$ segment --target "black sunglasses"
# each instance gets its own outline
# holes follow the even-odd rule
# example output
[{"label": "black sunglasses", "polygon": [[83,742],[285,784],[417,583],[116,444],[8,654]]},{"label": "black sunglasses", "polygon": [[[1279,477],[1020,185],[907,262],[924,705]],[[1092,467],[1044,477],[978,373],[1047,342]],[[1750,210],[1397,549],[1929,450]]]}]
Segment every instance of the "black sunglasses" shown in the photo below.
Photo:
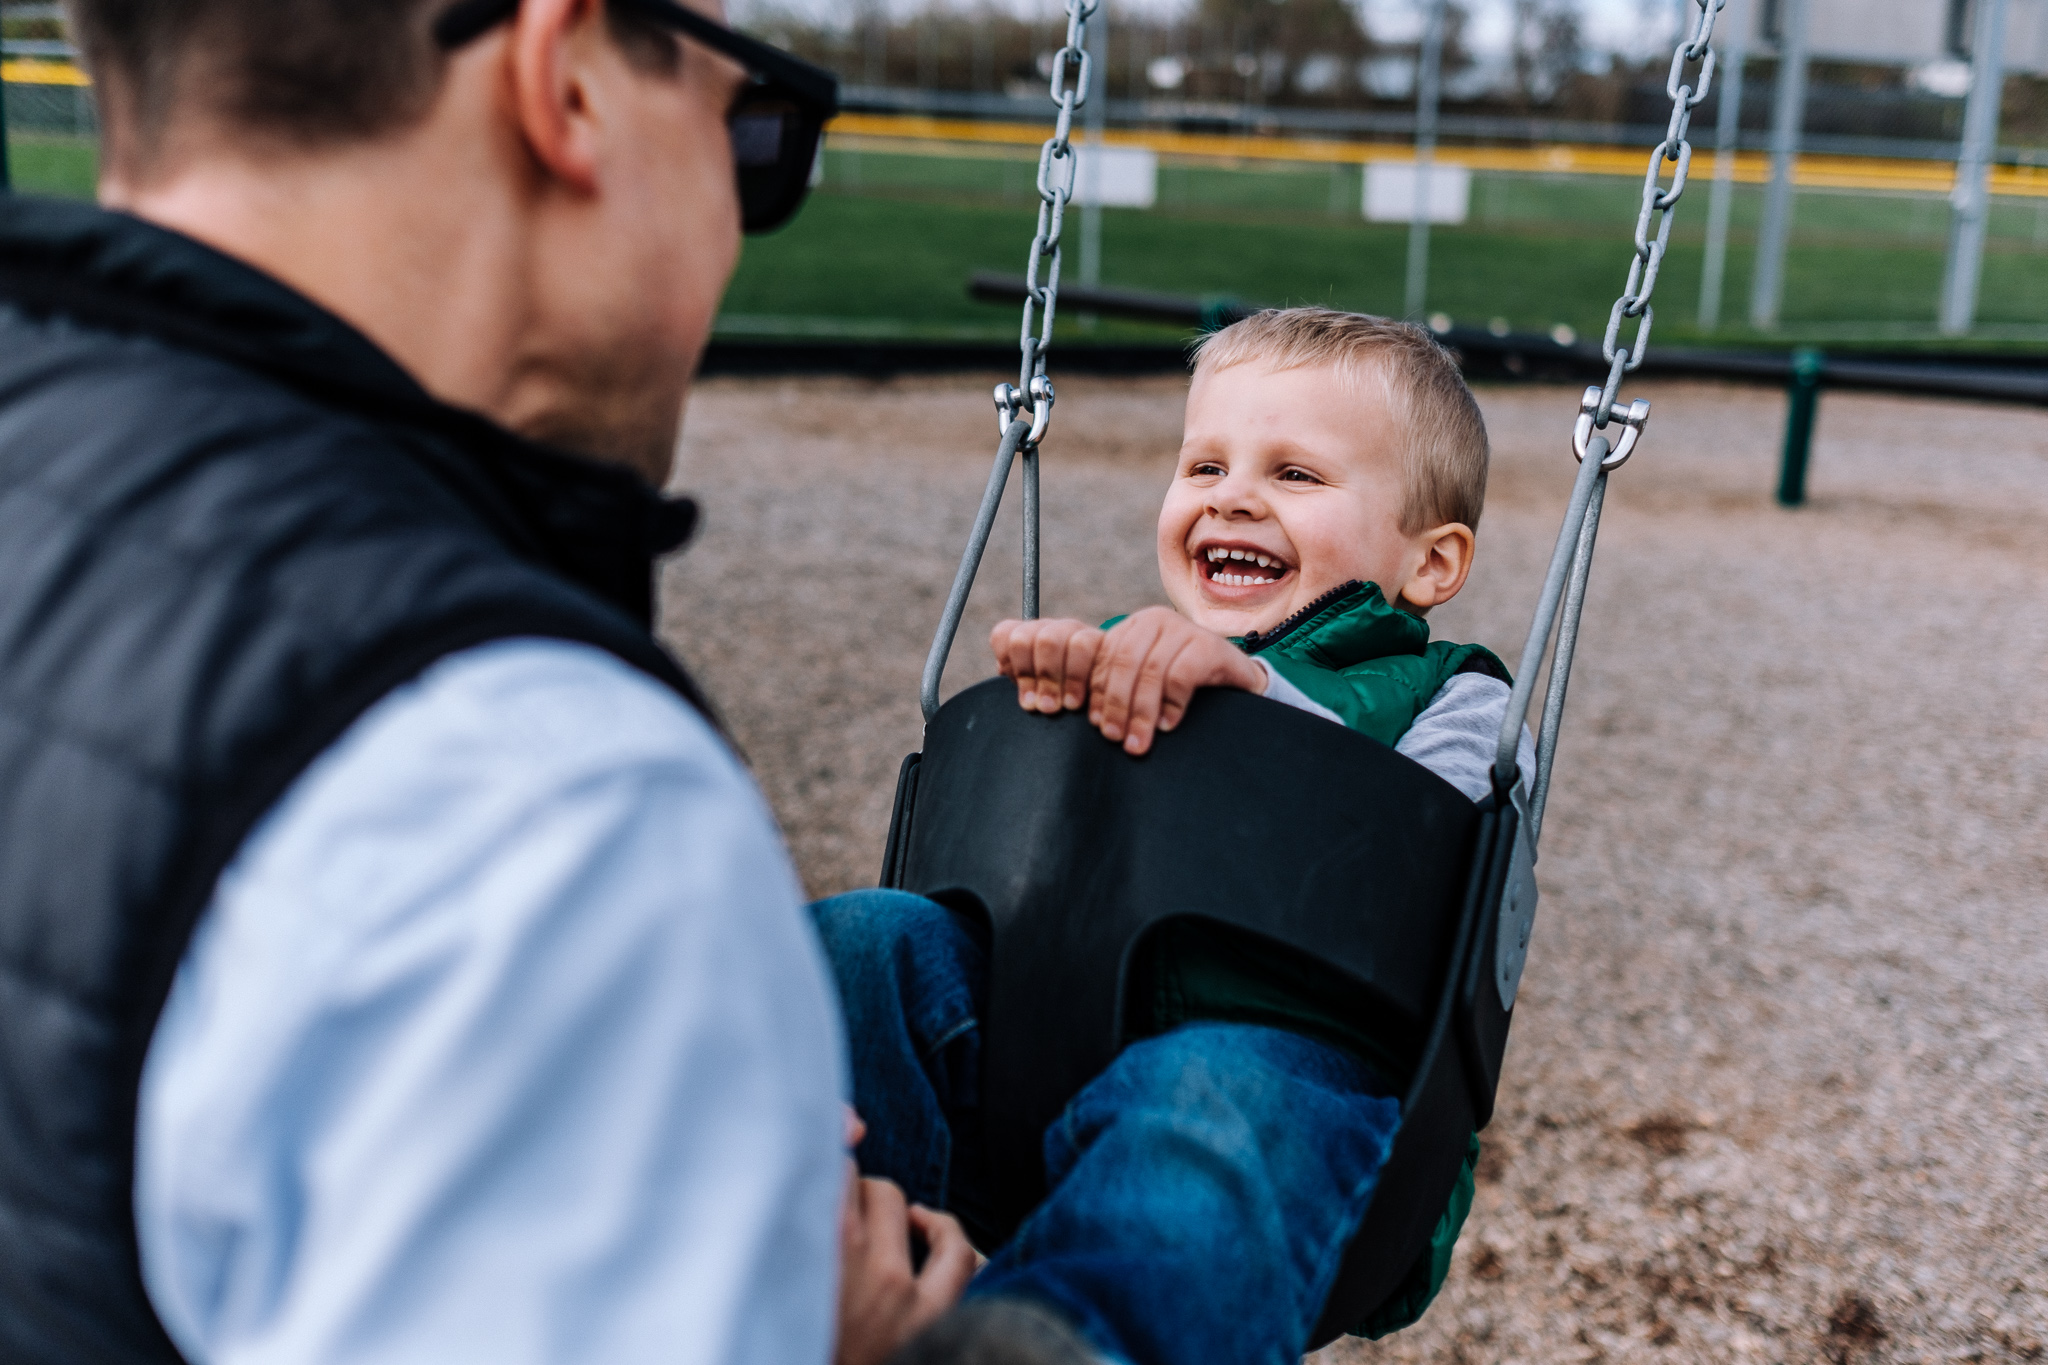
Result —
[{"label": "black sunglasses", "polygon": [[[824,124],[838,111],[837,77],[780,49],[738,33],[671,0],[606,0],[613,7],[631,12],[696,41],[745,67],[750,79],[728,112],[727,121],[736,165],[743,231],[751,234],[770,231],[788,222],[806,198]],[[517,15],[520,0],[462,0],[437,19],[432,35],[443,50],[455,50]]]}]

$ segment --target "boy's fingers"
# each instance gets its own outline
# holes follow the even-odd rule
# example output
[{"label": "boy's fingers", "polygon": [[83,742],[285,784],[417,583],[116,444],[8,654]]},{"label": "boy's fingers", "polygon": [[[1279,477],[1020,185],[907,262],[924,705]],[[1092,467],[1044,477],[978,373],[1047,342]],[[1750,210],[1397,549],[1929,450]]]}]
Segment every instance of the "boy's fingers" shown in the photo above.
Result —
[{"label": "boy's fingers", "polygon": [[1148,751],[1158,723],[1168,675],[1178,657],[1186,650],[1187,640],[1169,637],[1157,641],[1138,668],[1131,692],[1127,730],[1124,746],[1127,752],[1135,756]]},{"label": "boy's fingers", "polygon": [[1091,720],[1111,741],[1122,741],[1127,731],[1132,691],[1140,666],[1159,634],[1158,625],[1143,615],[1130,617],[1107,636],[1104,649],[1099,652],[1092,688],[1098,703],[1091,711]]},{"label": "boy's fingers", "polygon": [[1075,631],[1066,641],[1065,686],[1062,702],[1066,710],[1076,710],[1086,701],[1089,679],[1103,634],[1100,630]]},{"label": "boy's fingers", "polygon": [[1031,670],[1036,681],[1037,709],[1047,713],[1057,712],[1063,706],[1066,687],[1066,671],[1067,645],[1073,631],[1056,628],[1062,623],[1043,623],[1034,634]]},{"label": "boy's fingers", "polygon": [[1039,622],[1017,622],[1006,638],[1006,650],[1002,671],[1018,680],[1020,705],[1027,709],[1035,709],[1041,682],[1036,664],[1037,639],[1041,632]]},{"label": "boy's fingers", "polygon": [[1177,724],[1189,705],[1196,690],[1208,680],[1207,674],[1214,669],[1203,660],[1201,642],[1196,641],[1183,648],[1174,659],[1165,676],[1160,711],[1160,729],[1169,731]]}]

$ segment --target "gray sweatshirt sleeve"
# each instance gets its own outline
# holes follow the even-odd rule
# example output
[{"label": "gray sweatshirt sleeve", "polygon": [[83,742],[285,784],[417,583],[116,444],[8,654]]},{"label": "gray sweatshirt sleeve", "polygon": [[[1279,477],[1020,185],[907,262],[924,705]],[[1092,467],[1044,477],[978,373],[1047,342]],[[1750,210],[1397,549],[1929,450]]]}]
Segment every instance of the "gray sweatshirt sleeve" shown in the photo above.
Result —
[{"label": "gray sweatshirt sleeve", "polygon": [[1268,660],[1255,656],[1254,661],[1266,673],[1267,683],[1262,696],[1305,711],[1340,725],[1344,722],[1335,712],[1310,698],[1276,669]]},{"label": "gray sweatshirt sleeve", "polygon": [[[1510,696],[1509,685],[1481,673],[1458,674],[1445,683],[1415,722],[1395,745],[1396,750],[1435,772],[1474,800],[1483,800],[1492,790],[1491,771]],[[1535,768],[1534,739],[1524,725],[1517,754],[1526,789]]]},{"label": "gray sweatshirt sleeve", "polygon": [[[1506,684],[1485,674],[1458,674],[1445,683],[1395,746],[1397,751],[1436,773],[1476,802],[1484,799],[1492,790],[1491,768],[1511,692]],[[1268,676],[1263,696],[1342,725],[1340,716],[1310,698],[1262,658],[1254,658]],[[1533,738],[1525,725],[1517,754],[1526,788],[1536,765]]]}]

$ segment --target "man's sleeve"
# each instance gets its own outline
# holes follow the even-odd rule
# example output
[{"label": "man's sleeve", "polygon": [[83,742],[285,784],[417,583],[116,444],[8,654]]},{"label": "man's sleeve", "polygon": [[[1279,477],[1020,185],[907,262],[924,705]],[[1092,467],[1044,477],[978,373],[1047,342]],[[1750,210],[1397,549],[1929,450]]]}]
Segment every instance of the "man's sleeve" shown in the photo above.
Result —
[{"label": "man's sleeve", "polygon": [[150,1299],[186,1356],[213,1365],[370,1363],[793,1365],[827,1360],[832,1341],[845,1082],[837,1011],[795,879],[764,801],[710,726],[665,690],[597,650],[557,642],[511,641],[456,655],[378,705],[302,776],[224,874],[155,1033],[139,1101],[136,1217]]}]

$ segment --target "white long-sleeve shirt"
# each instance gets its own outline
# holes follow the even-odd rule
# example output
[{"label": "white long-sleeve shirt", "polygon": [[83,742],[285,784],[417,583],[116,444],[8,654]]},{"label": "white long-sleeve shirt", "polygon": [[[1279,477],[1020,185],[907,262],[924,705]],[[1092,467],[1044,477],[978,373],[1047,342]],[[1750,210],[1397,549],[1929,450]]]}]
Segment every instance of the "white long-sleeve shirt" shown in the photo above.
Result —
[{"label": "white long-sleeve shirt", "polygon": [[[513,640],[453,655],[371,709],[300,777],[231,863],[187,951],[149,1053],[138,1110],[135,1218],[153,1306],[193,1365],[598,1365],[800,1365],[827,1359],[831,1339],[845,1083],[837,1010],[772,818],[748,777],[704,721],[667,691],[598,650],[559,642]],[[1475,797],[1483,796],[1507,688],[1470,674],[1449,682],[1398,746]],[[1282,680],[1267,695],[1320,711]]]},{"label": "white long-sleeve shirt", "polygon": [[139,1098],[135,1207],[146,1285],[159,1316],[193,1365],[639,1365],[823,1365],[832,1343],[846,1077],[837,1007],[775,824],[751,781],[710,727],[671,693],[600,651],[562,642],[507,641],[453,655],[376,705],[299,778],[229,867],[186,955],[152,1043]]}]

